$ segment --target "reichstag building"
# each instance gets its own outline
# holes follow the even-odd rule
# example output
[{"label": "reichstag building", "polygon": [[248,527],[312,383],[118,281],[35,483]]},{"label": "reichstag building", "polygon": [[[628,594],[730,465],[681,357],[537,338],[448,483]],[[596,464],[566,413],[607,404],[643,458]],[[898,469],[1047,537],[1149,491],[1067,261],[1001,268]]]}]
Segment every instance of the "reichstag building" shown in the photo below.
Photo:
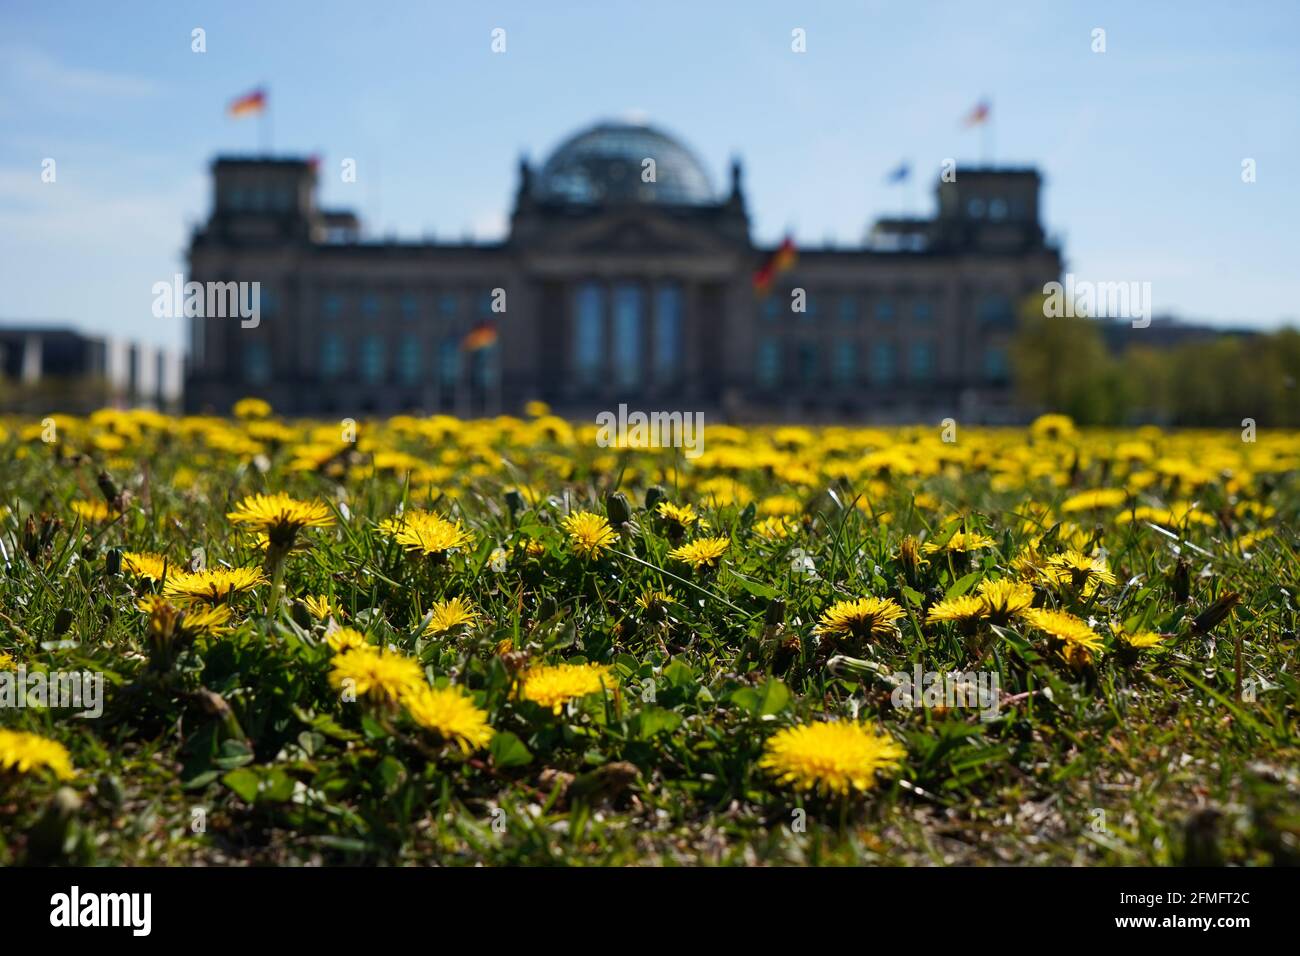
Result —
[{"label": "reichstag building", "polygon": [[540,166],[521,161],[508,234],[498,243],[377,240],[363,238],[356,214],[317,206],[315,164],[305,159],[217,158],[211,217],[194,232],[188,253],[191,282],[259,282],[260,319],[254,328],[236,318],[192,316],[185,393],[189,410],[225,413],[242,396],[263,396],[283,414],[351,417],[408,412],[472,414],[518,413],[531,398],[545,400],[559,413],[581,418],[608,409],[704,411],[711,421],[931,421],[951,414],[964,421],[1002,421],[1014,417],[1007,352],[1021,302],[1060,275],[1060,251],[1047,239],[1039,218],[1040,175],[1032,168],[958,168],[955,182],[938,181],[936,217],[878,219],[860,245],[800,247],[794,258],[752,241],[740,162],[733,162],[725,189],[716,188],[706,168],[684,143],[649,125],[605,122],[568,137]]}]

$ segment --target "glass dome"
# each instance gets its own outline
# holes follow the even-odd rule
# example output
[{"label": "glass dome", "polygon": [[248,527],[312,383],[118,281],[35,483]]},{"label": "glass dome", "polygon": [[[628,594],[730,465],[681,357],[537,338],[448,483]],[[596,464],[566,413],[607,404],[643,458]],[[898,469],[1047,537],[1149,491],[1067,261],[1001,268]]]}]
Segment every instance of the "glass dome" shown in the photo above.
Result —
[{"label": "glass dome", "polygon": [[[624,122],[604,122],[574,135],[561,144],[544,164],[536,180],[534,196],[541,201],[592,204],[607,202],[638,202],[683,205],[709,204],[716,201],[707,172],[691,151],[672,137],[650,126]],[[655,182],[642,181],[645,159],[654,159]]]}]

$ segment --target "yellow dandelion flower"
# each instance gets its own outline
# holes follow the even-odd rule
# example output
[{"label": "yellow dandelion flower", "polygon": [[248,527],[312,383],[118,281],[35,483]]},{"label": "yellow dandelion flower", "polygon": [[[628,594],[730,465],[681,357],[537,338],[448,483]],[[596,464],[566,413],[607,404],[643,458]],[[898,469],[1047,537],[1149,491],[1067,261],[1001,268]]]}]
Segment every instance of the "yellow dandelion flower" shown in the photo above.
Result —
[{"label": "yellow dandelion flower", "polygon": [[753,529],[755,533],[765,540],[772,542],[782,540],[790,536],[792,526],[789,520],[785,516],[774,515],[763,519],[755,524]]},{"label": "yellow dandelion flower", "polygon": [[985,603],[980,597],[963,595],[936,603],[929,609],[926,620],[927,623],[955,622],[968,622],[983,616],[985,612]]},{"label": "yellow dandelion flower", "polygon": [[1030,426],[1031,434],[1036,438],[1051,440],[1063,440],[1074,436],[1076,432],[1074,422],[1069,416],[1060,414],[1045,414],[1036,419]]},{"label": "yellow dandelion flower", "polygon": [[1130,633],[1120,631],[1119,637],[1127,645],[1135,649],[1147,649],[1161,645],[1167,635],[1154,632],[1146,631]]},{"label": "yellow dandelion flower", "polygon": [[342,618],[343,612],[340,604],[333,598],[327,595],[307,595],[300,598],[300,602],[307,611],[310,616],[319,621],[324,621],[332,617]]},{"label": "yellow dandelion flower", "polygon": [[338,627],[326,632],[325,639],[328,646],[334,653],[343,653],[354,650],[366,650],[372,647],[362,632],[350,627]]},{"label": "yellow dandelion flower", "polygon": [[21,774],[44,772],[52,773],[59,780],[71,780],[75,774],[70,755],[62,744],[33,733],[0,729],[0,772],[12,771]]},{"label": "yellow dandelion flower", "polygon": [[1034,595],[1033,587],[1026,583],[1004,578],[1002,579],[981,581],[977,588],[977,594],[984,606],[983,615],[996,624],[1005,625],[1014,617],[1032,606]]},{"label": "yellow dandelion flower", "polygon": [[996,542],[991,537],[975,532],[956,532],[944,542],[940,543],[931,541],[924,544],[923,549],[926,553],[950,552],[957,553],[965,553],[983,549],[993,546]]},{"label": "yellow dandelion flower", "polygon": [[336,521],[328,505],[320,501],[302,502],[282,493],[268,495],[256,494],[245,497],[227,517],[232,523],[254,529],[266,535],[271,545],[282,548],[291,547],[299,530],[306,527],[331,527]]},{"label": "yellow dandelion flower", "polygon": [[765,516],[788,516],[800,513],[804,507],[803,503],[797,498],[787,495],[776,495],[763,499],[758,505],[758,513]]},{"label": "yellow dandelion flower", "polygon": [[380,701],[397,701],[425,686],[424,673],[416,661],[402,654],[368,646],[343,651],[333,658],[329,681],[337,689],[349,689],[359,695],[365,695]]},{"label": "yellow dandelion flower", "polygon": [[571,548],[577,555],[589,560],[598,557],[617,540],[617,534],[611,527],[605,517],[591,512],[581,511],[569,515],[561,523],[568,536]]},{"label": "yellow dandelion flower", "polygon": [[490,743],[494,733],[488,722],[486,712],[476,706],[470,694],[460,687],[433,688],[425,686],[403,698],[403,703],[412,719],[418,725],[457,745],[465,753],[485,747]]},{"label": "yellow dandelion flower", "polygon": [[900,542],[898,558],[908,573],[914,575],[924,568],[929,565],[929,561],[923,556],[921,547],[915,537],[907,536]]},{"label": "yellow dandelion flower", "polygon": [[69,505],[72,511],[87,522],[102,522],[110,519],[115,515],[106,502],[99,500],[72,500]]},{"label": "yellow dandelion flower", "polygon": [[17,670],[17,661],[7,652],[0,650],[0,670]]},{"label": "yellow dandelion flower", "polygon": [[382,530],[392,535],[395,540],[409,551],[421,553],[430,556],[440,557],[453,550],[466,547],[473,543],[473,536],[463,528],[459,520],[451,521],[435,513],[424,511],[410,511],[398,517],[386,520],[380,526]]},{"label": "yellow dandelion flower", "polygon": [[232,411],[235,417],[242,420],[269,419],[273,409],[269,403],[261,399],[249,397],[237,401],[233,406]]},{"label": "yellow dandelion flower", "polygon": [[431,634],[445,633],[463,625],[472,625],[476,623],[477,614],[471,605],[458,596],[442,602],[435,602],[432,607],[432,617],[424,633]]},{"label": "yellow dandelion flower", "polygon": [[898,632],[896,621],[905,616],[905,611],[891,598],[864,597],[858,599],[837,602],[823,613],[816,628],[817,633],[830,637],[861,639],[894,635]]},{"label": "yellow dandelion flower", "polygon": [[636,599],[637,606],[646,611],[661,608],[666,605],[678,603],[676,598],[671,594],[662,590],[646,589]]},{"label": "yellow dandelion flower", "polygon": [[691,504],[677,505],[665,501],[659,503],[655,509],[658,516],[670,525],[682,530],[689,528],[699,520],[700,517]]},{"label": "yellow dandelion flower", "polygon": [[1104,557],[1087,555],[1077,551],[1070,551],[1048,558],[1046,572],[1049,578],[1059,584],[1068,586],[1089,596],[1102,584],[1111,585],[1116,584],[1116,578],[1110,570]]},{"label": "yellow dandelion flower", "polygon": [[1078,493],[1065,500],[1060,507],[1061,513],[1072,513],[1084,511],[1103,510],[1118,508],[1124,504],[1128,496],[1127,490],[1120,488],[1106,488],[1086,491]]},{"label": "yellow dandelion flower", "polygon": [[175,566],[169,563],[165,556],[151,552],[133,552],[125,551],[121,554],[123,567],[137,577],[157,581],[162,580],[165,572],[175,572]]},{"label": "yellow dandelion flower", "polygon": [[668,557],[690,565],[697,570],[717,567],[723,555],[730,548],[730,539],[726,537],[704,537],[684,544],[670,551]]},{"label": "yellow dandelion flower", "polygon": [[773,775],[779,783],[804,791],[817,790],[829,795],[848,795],[851,791],[864,792],[874,788],[877,776],[895,772],[907,754],[905,749],[892,738],[863,725],[845,721],[814,723],[783,729],[768,739],[759,766]]},{"label": "yellow dandelion flower", "polygon": [[148,637],[154,642],[175,639],[189,640],[201,636],[217,636],[230,632],[231,608],[224,603],[211,606],[176,604],[161,595],[147,595],[138,602],[137,608],[148,617],[146,628]]},{"label": "yellow dandelion flower", "polygon": [[560,714],[565,703],[596,693],[615,684],[611,670],[607,665],[562,663],[554,665],[537,665],[528,669],[520,678],[520,691],[523,698],[552,709],[553,713]]},{"label": "yellow dandelion flower", "polygon": [[238,594],[248,591],[268,582],[259,568],[217,568],[193,572],[177,571],[169,575],[164,588],[164,595],[181,600],[204,601],[212,605],[231,600]]},{"label": "yellow dandelion flower", "polygon": [[1090,663],[1092,652],[1101,650],[1101,638],[1086,622],[1069,613],[1047,609],[1028,609],[1022,617],[1033,627],[1047,634],[1061,644],[1060,651],[1064,659],[1075,666]]}]

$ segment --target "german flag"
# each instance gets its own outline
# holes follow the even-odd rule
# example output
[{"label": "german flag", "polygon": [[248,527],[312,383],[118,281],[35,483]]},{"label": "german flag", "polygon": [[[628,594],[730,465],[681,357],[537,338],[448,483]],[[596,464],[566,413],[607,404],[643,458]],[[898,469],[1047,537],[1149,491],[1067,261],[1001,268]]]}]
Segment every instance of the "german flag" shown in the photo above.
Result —
[{"label": "german flag", "polygon": [[267,98],[264,90],[260,88],[234,100],[229,104],[227,112],[230,117],[240,117],[265,112]]},{"label": "german flag", "polygon": [[988,121],[991,113],[991,104],[986,100],[980,100],[966,116],[963,121],[966,127],[981,125]]},{"label": "german flag", "polygon": [[793,267],[797,261],[797,250],[791,236],[787,235],[781,244],[755,273],[753,281],[756,293],[762,295],[768,292],[774,279],[779,275]]},{"label": "german flag", "polygon": [[498,341],[498,331],[494,324],[487,321],[483,321],[476,324],[464,337],[461,344],[462,351],[469,352],[475,352],[492,346]]}]

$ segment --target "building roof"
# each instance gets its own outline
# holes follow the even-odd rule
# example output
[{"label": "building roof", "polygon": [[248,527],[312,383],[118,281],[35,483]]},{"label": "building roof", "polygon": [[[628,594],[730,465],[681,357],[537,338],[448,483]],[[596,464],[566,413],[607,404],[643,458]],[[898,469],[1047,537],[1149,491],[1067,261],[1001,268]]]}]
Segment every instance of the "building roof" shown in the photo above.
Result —
[{"label": "building roof", "polygon": [[[533,185],[533,197],[541,202],[594,205],[610,202],[632,202],[677,205],[704,205],[716,203],[717,199],[706,169],[690,149],[669,134],[648,125],[619,121],[605,121],[579,132],[566,139],[545,162]],[[646,159],[654,159],[654,182],[645,182],[643,174]]]}]

